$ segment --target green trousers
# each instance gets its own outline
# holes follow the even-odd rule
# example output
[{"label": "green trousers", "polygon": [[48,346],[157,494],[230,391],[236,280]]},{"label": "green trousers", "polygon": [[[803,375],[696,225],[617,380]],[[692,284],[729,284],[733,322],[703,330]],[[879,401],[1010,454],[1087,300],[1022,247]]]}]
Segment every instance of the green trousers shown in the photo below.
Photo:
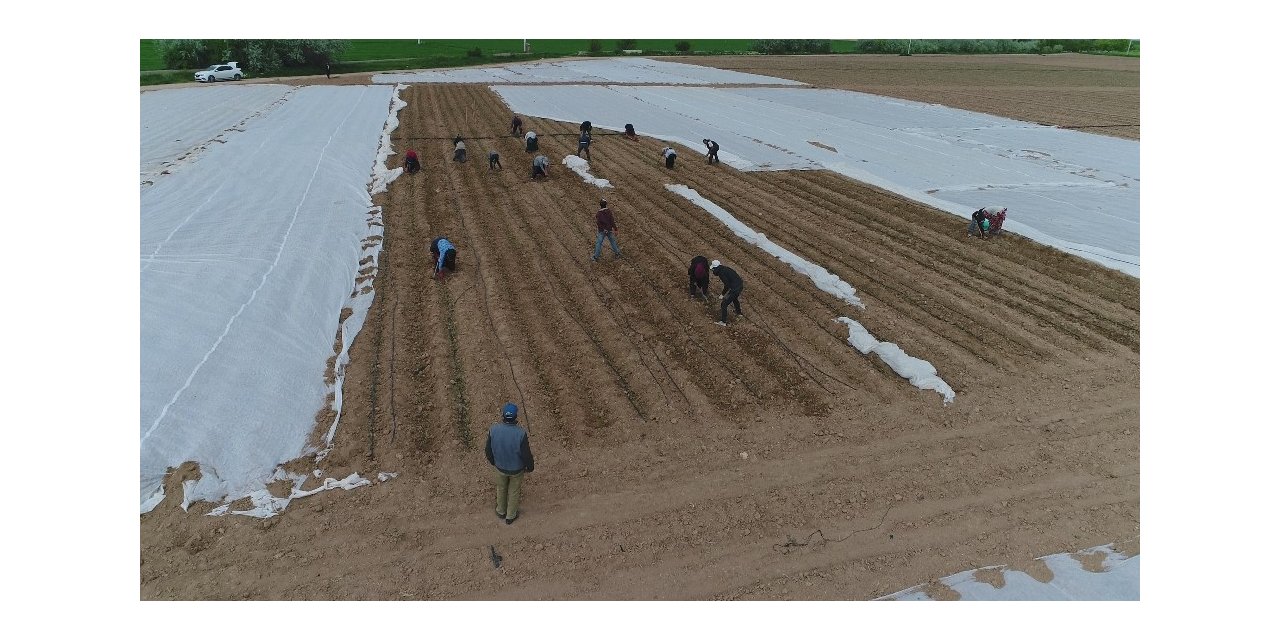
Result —
[{"label": "green trousers", "polygon": [[518,509],[523,472],[511,475],[496,470],[496,513],[508,519],[515,518],[518,514]]}]

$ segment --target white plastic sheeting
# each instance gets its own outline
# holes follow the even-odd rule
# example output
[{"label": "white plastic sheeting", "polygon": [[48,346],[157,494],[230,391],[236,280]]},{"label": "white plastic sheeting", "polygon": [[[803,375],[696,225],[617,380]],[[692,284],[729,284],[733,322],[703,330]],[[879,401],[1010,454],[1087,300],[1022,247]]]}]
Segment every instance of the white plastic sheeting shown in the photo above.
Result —
[{"label": "white plastic sheeting", "polygon": [[568,155],[562,161],[563,164],[583,178],[584,182],[594,185],[601,188],[613,188],[609,180],[595,177],[590,171],[589,162],[586,160],[575,155]]},{"label": "white plastic sheeting", "polygon": [[955,394],[951,387],[938,375],[935,367],[927,361],[908,355],[896,344],[877,340],[863,325],[847,317],[839,317],[835,319],[848,327],[848,343],[864,355],[874,353],[899,375],[909,381],[912,385],[924,390],[933,390],[943,396],[944,404],[949,404],[954,401]]},{"label": "white plastic sheeting", "polygon": [[433,70],[398,73],[373,74],[372,81],[376,83],[477,83],[484,84],[507,83],[635,83],[673,85],[692,84],[742,84],[803,85],[796,81],[696,65],[653,60],[646,58],[610,58],[599,60],[571,60],[522,63],[499,66]]},{"label": "white plastic sheeting", "polygon": [[[1140,599],[1140,556],[1127,556],[1116,552],[1109,544],[1080,551],[1079,554],[1088,556],[1102,554],[1101,571],[1090,571],[1072,554],[1056,554],[1040,558],[1053,575],[1049,582],[1041,582],[1026,573],[1001,566],[983,568],[999,570],[1003,585],[999,587],[976,578],[979,570],[964,571],[938,581],[958,593],[960,601],[1136,601]],[[878,599],[883,600],[931,600],[922,584]]]},{"label": "white plastic sheeting", "polygon": [[140,173],[143,180],[154,179],[161,170],[172,169],[174,163],[187,160],[215,139],[223,140],[233,128],[242,128],[248,119],[258,116],[277,105],[292,88],[284,85],[268,84],[223,85],[144,91],[140,98],[140,136],[141,140]]},{"label": "white plastic sheeting", "polygon": [[628,122],[641,134],[704,152],[703,138],[718,140],[722,163],[743,170],[828,169],[965,218],[981,206],[1008,206],[1007,230],[1138,277],[1139,273],[1139,142],[1055,128],[945,107],[846,91],[821,89],[610,86],[506,86],[492,88],[517,113],[572,122],[589,120],[600,129],[621,131]]},{"label": "white plastic sheeting", "polygon": [[[825,269],[782,247],[738,220],[730,213],[685,185],[667,184],[666,188],[704,209],[734,232],[739,237],[759,247],[808,277],[822,290],[860,309],[865,308],[852,285]],[[841,316],[837,320],[849,326],[849,343],[865,355],[872,351],[883,360],[898,374],[920,389],[936,391],[943,396],[944,404],[950,404],[954,399],[954,391],[937,373],[936,369],[930,362],[907,355],[898,345],[877,340],[860,323]]]},{"label": "white plastic sheeting", "polygon": [[367,287],[355,285],[361,259],[375,255],[382,228],[369,194],[375,156],[393,95],[391,86],[317,86],[298,89],[283,103],[199,156],[197,168],[164,176],[141,195],[140,475],[142,511],[150,510],[162,496],[161,482],[167,469],[193,459],[200,465],[202,479],[187,488],[184,504],[197,499],[216,501],[252,494],[271,482],[278,464],[305,454],[306,442],[333,386],[325,382],[327,360],[334,355],[336,323],[344,306],[354,310],[339,332],[343,349],[353,340],[371,296]]}]

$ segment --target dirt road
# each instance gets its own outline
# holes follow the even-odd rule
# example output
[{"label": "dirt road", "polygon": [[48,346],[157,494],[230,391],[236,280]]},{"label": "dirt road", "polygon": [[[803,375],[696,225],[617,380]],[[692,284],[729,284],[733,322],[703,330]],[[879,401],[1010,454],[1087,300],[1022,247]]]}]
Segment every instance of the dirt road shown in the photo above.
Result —
[{"label": "dirt road", "polygon": [[[398,179],[376,202],[384,206],[384,256],[374,306],[352,351],[335,451],[320,465],[330,477],[391,471],[399,477],[372,487],[320,493],[270,520],[201,517],[205,504],[182,513],[174,483],[165,503],[141,518],[140,593],[144,599],[867,599],[956,572],[1110,543],[1131,554],[1139,551],[1139,281],[1019,238],[966,239],[963,220],[827,172],[745,173],[683,157],[674,172],[662,167],[657,140],[597,135],[590,168],[615,188],[589,186],[557,161],[575,150],[577,126],[525,117],[554,163],[551,180],[532,184],[522,142],[504,134],[512,113],[484,86],[420,86],[406,89],[394,148],[418,150],[426,171]],[[507,400],[519,403],[538,465],[526,482],[520,520],[508,527],[493,515],[491,476],[483,454],[485,432]],[[741,240],[699,208],[663,188],[669,182],[689,185],[768,237],[855,285],[866,311],[843,305],[790,267]],[[853,317],[878,337],[932,362],[958,395],[951,407],[851,348],[837,316]],[[695,253],[720,259],[744,276],[743,317],[717,328],[718,307],[687,298],[685,268]],[[617,215],[623,257],[590,262],[596,203],[604,196]],[[442,283],[431,280],[430,240],[443,234],[459,246],[458,272]],[[453,134],[465,136],[472,156],[464,165],[449,161]],[[499,149],[505,169],[489,171],[484,152]]]}]

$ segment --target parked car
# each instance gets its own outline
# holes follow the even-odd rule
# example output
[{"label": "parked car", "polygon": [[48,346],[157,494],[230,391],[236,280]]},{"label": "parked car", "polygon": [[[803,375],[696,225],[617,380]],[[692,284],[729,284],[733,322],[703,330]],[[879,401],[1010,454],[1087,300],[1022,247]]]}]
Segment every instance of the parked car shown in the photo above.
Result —
[{"label": "parked car", "polygon": [[199,82],[215,82],[221,80],[239,80],[243,78],[243,72],[239,67],[237,62],[227,62],[229,63],[212,65],[206,69],[199,71],[194,74],[194,79]]}]

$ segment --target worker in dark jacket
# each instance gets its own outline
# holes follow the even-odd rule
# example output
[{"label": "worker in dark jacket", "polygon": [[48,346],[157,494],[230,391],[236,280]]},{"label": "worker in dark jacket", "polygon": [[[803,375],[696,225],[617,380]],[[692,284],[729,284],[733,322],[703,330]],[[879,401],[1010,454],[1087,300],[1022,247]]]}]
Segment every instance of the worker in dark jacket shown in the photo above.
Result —
[{"label": "worker in dark jacket", "polygon": [[580,124],[580,133],[590,134],[592,130],[592,125],[590,121],[585,121]]},{"label": "worker in dark jacket", "polygon": [[581,133],[576,154],[579,157],[583,157],[585,152],[585,159],[590,160],[590,152],[589,148],[591,143],[591,134],[588,132]]},{"label": "worker in dark jacket", "polygon": [[721,319],[717,324],[727,327],[727,311],[728,307],[732,302],[736,315],[742,316],[739,298],[744,286],[742,279],[733,269],[723,265],[717,260],[713,260],[711,264],[711,272],[721,279],[724,286],[721,296]]},{"label": "worker in dark jacket", "polygon": [[719,147],[718,143],[713,140],[708,139],[704,139],[703,142],[706,146],[708,150],[707,159],[708,164],[718,164],[719,162],[718,153]]},{"label": "worker in dark jacket", "polygon": [[638,140],[636,132],[633,125],[629,123],[625,125],[624,132],[624,136],[633,141]]},{"label": "worker in dark jacket", "polygon": [[431,252],[435,266],[433,274],[433,278],[443,279],[444,275],[444,269],[448,269],[453,272],[456,267],[456,249],[452,243],[445,237],[438,237],[432,241],[431,248]]},{"label": "worker in dark jacket", "polygon": [[607,237],[616,258],[621,255],[616,239],[617,228],[613,214],[606,201],[602,198],[599,202],[600,207],[596,213],[597,229],[597,236],[591,260],[596,261],[600,258],[604,239]]},{"label": "worker in dark jacket", "polygon": [[709,286],[710,270],[707,259],[703,256],[699,255],[694,257],[691,262],[688,270],[689,284],[689,295],[690,299],[694,298],[695,292],[700,292],[704,301],[708,301],[708,290]]},{"label": "worker in dark jacket", "polygon": [[415,173],[421,169],[420,161],[416,152],[411,149],[406,152],[403,164],[404,171],[411,174]]},{"label": "worker in dark jacket", "polygon": [[513,403],[507,403],[502,409],[502,422],[491,425],[485,445],[485,454],[488,461],[496,470],[496,514],[509,525],[517,519],[521,487],[524,474],[534,472],[534,459],[529,446],[527,431],[517,423],[518,407]]},{"label": "worker in dark jacket", "polygon": [[524,138],[526,145],[526,151],[531,153],[539,150],[538,138],[536,132],[531,130],[525,133]]},{"label": "worker in dark jacket", "polygon": [[511,125],[511,134],[518,137],[523,134],[523,122],[519,115],[514,115]]},{"label": "worker in dark jacket", "polygon": [[661,153],[663,159],[664,159],[666,168],[670,169],[674,169],[677,156],[676,151],[671,147],[664,147]]}]

